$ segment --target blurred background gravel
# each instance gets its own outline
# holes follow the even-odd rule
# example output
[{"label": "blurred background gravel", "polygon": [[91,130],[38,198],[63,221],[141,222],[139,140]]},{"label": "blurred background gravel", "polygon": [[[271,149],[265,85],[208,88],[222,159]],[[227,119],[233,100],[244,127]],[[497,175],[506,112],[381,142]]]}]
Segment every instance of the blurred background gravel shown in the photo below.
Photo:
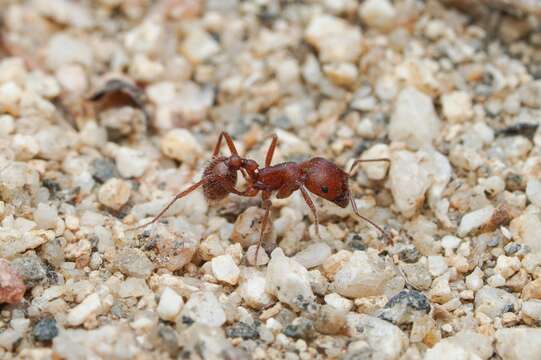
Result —
[{"label": "blurred background gravel", "polygon": [[[541,359],[541,130],[541,2],[534,0],[463,1],[459,0],[317,0],[297,1],[259,0],[100,0],[94,1],[38,0],[0,2],[0,359],[371,359],[376,360]],[[132,233],[125,230],[155,215],[173,195],[199,179],[221,130],[231,133],[240,152],[262,164],[271,133],[280,137],[274,163],[324,156],[345,169],[356,158],[390,157],[391,164],[364,164],[349,182],[360,211],[394,235],[391,242],[346,210],[317,198],[322,238],[316,236],[311,214],[299,194],[273,202],[272,225],[267,234],[265,248],[254,267],[262,213],[258,198],[232,197],[208,204],[200,190],[176,203],[159,224]]]}]

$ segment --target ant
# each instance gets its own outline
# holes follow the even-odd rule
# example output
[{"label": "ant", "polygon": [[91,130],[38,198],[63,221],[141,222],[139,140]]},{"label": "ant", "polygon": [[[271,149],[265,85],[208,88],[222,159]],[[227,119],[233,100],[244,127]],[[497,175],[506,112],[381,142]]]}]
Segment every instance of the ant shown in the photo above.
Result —
[{"label": "ant", "polygon": [[[262,168],[253,160],[240,157],[231,137],[227,132],[222,132],[216,144],[211,161],[204,171],[202,179],[185,190],[178,193],[152,220],[136,228],[142,228],[156,222],[173,204],[177,200],[189,194],[203,185],[205,197],[209,200],[219,200],[224,198],[230,193],[248,197],[253,197],[262,192],[262,206],[265,212],[262,222],[259,242],[256,252],[256,260],[267,225],[272,203],[270,197],[274,191],[278,199],[288,198],[295,191],[300,190],[303,197],[313,214],[316,226],[316,234],[320,237],[318,214],[309,192],[344,208],[350,203],[355,214],[376,228],[382,235],[386,234],[384,230],[371,220],[360,214],[349,189],[348,180],[352,175],[358,164],[365,162],[390,162],[388,158],[366,159],[358,159],[354,161],[348,174],[330,161],[320,157],[315,157],[309,160],[301,162],[286,162],[270,166],[278,140],[277,135],[273,135],[271,143],[266,153],[265,166]],[[242,191],[236,190],[237,171],[241,171],[247,182],[246,190]],[[223,137],[225,139],[231,153],[230,157],[218,156]]]}]

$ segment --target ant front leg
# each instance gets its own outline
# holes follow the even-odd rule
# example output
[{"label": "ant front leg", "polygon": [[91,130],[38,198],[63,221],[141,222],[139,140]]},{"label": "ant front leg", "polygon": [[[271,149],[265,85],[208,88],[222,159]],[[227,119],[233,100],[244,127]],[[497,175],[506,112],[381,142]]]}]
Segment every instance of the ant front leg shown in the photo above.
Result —
[{"label": "ant front leg", "polygon": [[271,143],[268,150],[267,151],[265,162],[265,167],[269,167],[271,164],[272,160],[275,150],[277,143],[277,139],[278,139],[276,134],[273,134]]},{"label": "ant front leg", "polygon": [[304,186],[300,186],[300,190],[305,201],[311,210],[313,214],[316,228],[316,233],[317,237],[321,239],[321,236],[319,230],[319,224],[318,215],[316,207],[311,198],[308,192],[305,188]]},{"label": "ant front leg", "polygon": [[384,229],[368,218],[360,214],[357,207],[355,202],[351,194],[351,193],[348,194],[352,207],[354,213],[359,217],[373,226],[380,232],[382,236],[388,238],[388,236]]}]

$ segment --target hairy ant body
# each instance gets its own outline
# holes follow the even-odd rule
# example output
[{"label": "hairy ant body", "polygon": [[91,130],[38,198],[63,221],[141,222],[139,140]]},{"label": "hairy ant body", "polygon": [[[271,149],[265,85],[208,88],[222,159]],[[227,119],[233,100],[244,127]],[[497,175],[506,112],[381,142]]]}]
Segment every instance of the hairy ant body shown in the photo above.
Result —
[{"label": "hairy ant body", "polygon": [[[308,192],[330,201],[343,208],[347,207],[350,202],[354,213],[384,234],[384,230],[371,220],[363,216],[359,213],[350,191],[348,180],[359,163],[364,162],[391,161],[385,158],[375,159],[356,159],[352,165],[349,173],[345,172],[332,162],[320,157],[315,157],[309,160],[301,162],[287,162],[271,165],[278,138],[274,134],[266,155],[264,168],[259,168],[257,163],[253,160],[240,157],[229,134],[222,131],[215,147],[212,160],[205,170],[201,180],[175,196],[172,201],[149,222],[136,228],[144,227],[157,221],[169,208],[177,200],[187,195],[199,187],[203,186],[205,197],[209,200],[219,200],[225,197],[230,193],[248,197],[253,197],[262,192],[262,205],[265,211],[262,222],[259,245],[256,251],[256,259],[268,221],[270,210],[272,204],[270,198],[273,192],[280,199],[289,197],[294,191],[300,190],[305,201],[313,213],[316,226],[316,232],[319,236],[319,222],[316,208]],[[241,172],[248,182],[245,191],[240,191],[235,188],[237,177],[237,171]],[[223,137],[225,139],[231,153],[230,157],[218,156]]]}]

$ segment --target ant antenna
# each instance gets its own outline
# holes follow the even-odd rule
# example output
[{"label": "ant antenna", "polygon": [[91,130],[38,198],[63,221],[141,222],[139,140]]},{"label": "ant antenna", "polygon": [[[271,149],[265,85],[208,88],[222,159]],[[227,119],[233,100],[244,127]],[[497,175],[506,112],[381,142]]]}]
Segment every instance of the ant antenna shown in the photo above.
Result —
[{"label": "ant antenna", "polygon": [[[353,212],[359,217],[370,224],[374,227],[380,232],[382,236],[387,237],[387,234],[384,229],[368,218],[360,214],[358,210],[357,206],[350,192],[349,195],[350,202],[352,206]],[[352,164],[350,168],[349,175],[351,177],[359,164],[363,162],[386,162],[390,165],[390,159],[386,158],[376,158],[372,159],[356,159]]]},{"label": "ant antenna", "polygon": [[356,159],[352,164],[350,168],[349,175],[350,176],[352,176],[357,167],[360,163],[367,162],[386,162],[389,164],[391,163],[390,159],[386,158],[375,158],[373,159]]},{"label": "ant antenna", "polygon": [[382,228],[374,222],[368,218],[360,214],[358,210],[357,206],[350,192],[349,196],[353,211],[356,215],[373,226],[384,236],[386,236],[386,233],[383,228]]}]

